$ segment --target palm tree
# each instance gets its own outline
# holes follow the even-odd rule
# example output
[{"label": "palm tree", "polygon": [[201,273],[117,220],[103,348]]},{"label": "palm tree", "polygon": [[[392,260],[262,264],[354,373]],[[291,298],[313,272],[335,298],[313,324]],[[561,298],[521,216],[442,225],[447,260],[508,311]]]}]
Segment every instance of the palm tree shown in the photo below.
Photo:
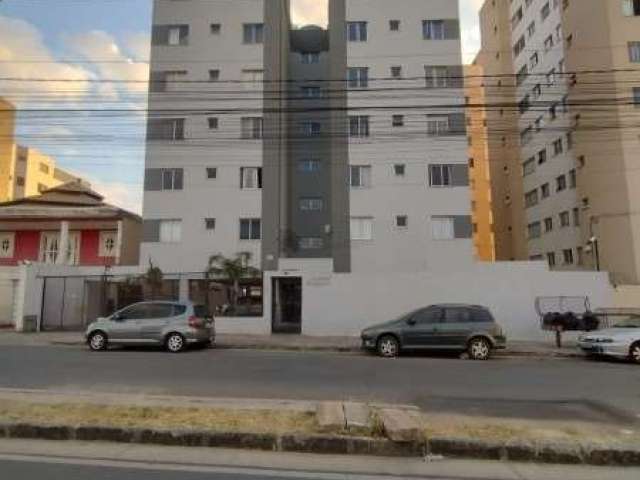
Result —
[{"label": "palm tree", "polygon": [[233,313],[236,310],[240,287],[239,286],[240,280],[244,278],[254,278],[260,275],[260,270],[248,265],[253,255],[249,252],[239,252],[232,258],[228,258],[220,254],[213,255],[209,258],[208,267],[205,273],[206,281],[212,277],[225,279],[231,282],[232,286],[229,295]]}]

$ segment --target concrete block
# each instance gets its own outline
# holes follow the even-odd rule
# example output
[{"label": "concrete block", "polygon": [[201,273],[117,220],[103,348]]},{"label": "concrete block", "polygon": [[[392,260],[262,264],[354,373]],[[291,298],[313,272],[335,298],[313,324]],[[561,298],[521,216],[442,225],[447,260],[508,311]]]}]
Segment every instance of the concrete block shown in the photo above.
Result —
[{"label": "concrete block", "polygon": [[442,455],[450,457],[501,460],[504,456],[504,448],[502,444],[496,442],[461,438],[450,438],[443,437],[439,438],[429,438],[428,443],[428,447],[429,453]]},{"label": "concrete block", "polygon": [[79,426],[75,428],[75,439],[83,441],[99,441],[122,442],[132,442],[134,439],[134,429],[100,426]]},{"label": "concrete block", "polygon": [[423,440],[424,436],[419,425],[413,417],[403,410],[389,408],[380,410],[380,416],[386,436],[391,440],[397,442],[413,442]]},{"label": "concrete block", "polygon": [[349,432],[357,434],[360,433],[365,434],[370,432],[372,423],[371,420],[370,409],[365,403],[345,402],[343,406],[344,408],[344,416],[346,423],[346,427]]},{"label": "concrete block", "polygon": [[204,434],[204,445],[211,447],[236,448],[239,449],[251,449],[271,451],[276,450],[278,440],[276,434],[264,433],[221,432],[208,432]]},{"label": "concrete block", "polygon": [[606,465],[610,466],[614,465],[627,466],[640,466],[640,449],[635,446],[626,446],[621,445],[617,446],[589,446],[586,453],[586,463],[594,465]]},{"label": "concrete block", "polygon": [[341,402],[321,402],[317,404],[316,415],[316,419],[321,430],[327,432],[333,432],[342,431],[346,426],[345,412]]},{"label": "concrete block", "polygon": [[350,446],[350,438],[342,436],[303,435],[285,435],[281,437],[280,445],[281,451],[288,452],[297,452],[327,454],[348,454]]},{"label": "concrete block", "polygon": [[539,445],[537,461],[545,463],[576,464],[584,463],[584,457],[582,449],[579,445],[570,443],[556,442],[550,442]]}]

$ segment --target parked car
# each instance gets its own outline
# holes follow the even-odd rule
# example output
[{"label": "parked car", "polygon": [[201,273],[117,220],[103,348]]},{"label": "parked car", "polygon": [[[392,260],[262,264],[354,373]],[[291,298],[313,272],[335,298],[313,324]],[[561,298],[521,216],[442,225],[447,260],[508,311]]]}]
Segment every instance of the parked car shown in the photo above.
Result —
[{"label": "parked car", "polygon": [[419,309],[403,315],[397,319],[367,328],[361,332],[363,349],[375,351],[382,357],[394,357],[404,350],[446,350],[468,352],[470,358],[477,360],[488,360],[493,350],[506,348],[506,337],[488,309],[482,306],[461,304],[442,304]]},{"label": "parked car", "polygon": [[212,344],[215,340],[215,326],[213,317],[203,305],[195,305],[189,302],[153,301],[133,304],[126,307],[105,318],[99,318],[88,326],[85,335],[89,348],[94,351],[106,350],[110,345],[158,345],[163,346],[170,352],[176,353],[185,349],[188,344]]},{"label": "parked car", "polygon": [[580,337],[578,344],[582,351],[591,356],[604,356],[628,359],[640,365],[640,317],[636,316],[630,316],[617,322],[610,328],[600,330],[586,334]]}]

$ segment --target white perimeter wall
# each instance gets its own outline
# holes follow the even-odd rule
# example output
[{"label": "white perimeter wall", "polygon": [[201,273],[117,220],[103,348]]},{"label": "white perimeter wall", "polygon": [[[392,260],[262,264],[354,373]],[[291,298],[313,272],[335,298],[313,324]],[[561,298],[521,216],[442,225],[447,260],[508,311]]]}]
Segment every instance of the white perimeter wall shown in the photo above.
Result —
[{"label": "white perimeter wall", "polygon": [[358,335],[362,328],[398,317],[402,313],[430,304],[454,302],[481,304],[489,307],[511,340],[540,340],[550,338],[550,333],[541,331],[534,305],[536,296],[579,295],[589,296],[592,308],[612,306],[614,290],[609,282],[607,273],[583,272],[550,272],[543,263],[517,263],[477,264],[470,268],[457,272],[366,275],[362,274],[309,275],[304,277],[303,294],[303,335]]}]

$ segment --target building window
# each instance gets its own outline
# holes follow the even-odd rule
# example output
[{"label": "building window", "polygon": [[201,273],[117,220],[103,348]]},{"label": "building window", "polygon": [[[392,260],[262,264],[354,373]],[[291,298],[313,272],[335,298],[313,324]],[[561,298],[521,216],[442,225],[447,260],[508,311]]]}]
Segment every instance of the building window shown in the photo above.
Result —
[{"label": "building window", "polygon": [[541,197],[544,199],[549,197],[550,195],[550,187],[549,183],[546,183],[541,186]]},{"label": "building window", "polygon": [[358,21],[356,22],[347,22],[347,37],[349,42],[367,42],[367,22]]},{"label": "building window", "polygon": [[21,176],[17,176],[16,179],[16,185],[20,187],[24,187],[25,183],[25,178]]},{"label": "building window", "polygon": [[541,165],[545,163],[547,159],[547,153],[546,149],[544,149],[538,152],[538,164]]},{"label": "building window", "polygon": [[321,161],[314,159],[304,159],[298,161],[298,171],[304,173],[314,173],[319,171],[321,167]]},{"label": "building window", "polygon": [[629,42],[628,46],[629,50],[629,58],[630,62],[635,63],[640,63],[640,41],[635,41],[633,42]]},{"label": "building window", "polygon": [[217,177],[217,168],[215,167],[207,167],[206,170],[207,179],[216,179]]},{"label": "building window", "polygon": [[263,44],[264,26],[262,23],[252,23],[250,24],[243,24],[243,44]]},{"label": "building window", "polygon": [[577,256],[577,260],[576,264],[581,266],[584,265],[584,251],[583,247],[577,247],[576,250]]},{"label": "building window", "polygon": [[539,201],[537,188],[525,194],[525,208],[530,208],[538,204]]},{"label": "building window", "polygon": [[427,115],[427,134],[431,136],[436,136],[446,134],[450,132],[449,117],[441,115]]},{"label": "building window", "polygon": [[260,117],[242,117],[241,120],[241,139],[263,139],[263,119]]},{"label": "building window", "polygon": [[566,176],[562,175],[556,178],[556,191],[559,192],[564,191],[567,187],[567,183]]},{"label": "building window", "polygon": [[365,241],[373,239],[373,217],[351,217],[350,222],[351,240],[361,240]]},{"label": "building window", "polygon": [[423,20],[423,39],[428,40],[445,40],[445,22],[442,20]]},{"label": "building window", "polygon": [[426,88],[447,88],[453,84],[451,77],[449,73],[449,68],[445,66],[425,66]]},{"label": "building window", "polygon": [[390,19],[389,24],[390,31],[399,31],[400,29],[400,20],[391,20]]},{"label": "building window", "polygon": [[455,233],[455,218],[447,216],[432,216],[431,219],[431,232],[433,240],[452,240],[456,238]]},{"label": "building window", "polygon": [[404,126],[404,115],[393,115],[392,118],[392,126],[395,127],[400,127]]},{"label": "building window", "polygon": [[573,217],[574,225],[575,227],[579,227],[581,223],[580,212],[581,211],[577,208],[574,208],[573,211]]},{"label": "building window", "polygon": [[369,137],[369,116],[349,116],[349,133],[350,137]]},{"label": "building window", "polygon": [[243,69],[241,73],[241,80],[243,85],[246,90],[257,89],[261,89],[263,84],[264,76],[264,69]]},{"label": "building window", "polygon": [[577,185],[577,180],[576,171],[577,170],[573,169],[569,171],[569,188],[574,189],[575,189]]},{"label": "building window", "polygon": [[183,168],[177,168],[175,169],[161,169],[162,179],[162,190],[183,190]]},{"label": "building window", "polygon": [[147,139],[152,141],[159,140],[168,140],[170,141],[185,140],[185,119],[168,119],[150,118],[148,124]]},{"label": "building window", "polygon": [[395,176],[405,176],[406,171],[406,167],[405,164],[395,164],[393,168],[394,168],[394,172]]},{"label": "building window", "polygon": [[189,34],[189,25],[154,25],[152,28],[152,44],[158,46],[164,45],[165,46],[182,46],[188,44]]},{"label": "building window", "polygon": [[318,64],[320,60],[320,53],[318,52],[302,52],[300,53],[301,63],[304,64]]},{"label": "building window", "polygon": [[406,215],[400,215],[396,216],[396,227],[399,228],[407,228],[408,226],[408,216]]},{"label": "building window", "polygon": [[0,233],[0,258],[13,258],[14,254],[15,233],[11,232]]},{"label": "building window", "polygon": [[622,0],[622,8],[624,16],[640,16],[640,0]]},{"label": "building window", "polygon": [[303,98],[310,99],[316,99],[321,97],[321,88],[319,87],[301,87],[301,94]]},{"label": "building window", "polygon": [[318,122],[302,122],[302,136],[307,137],[319,136],[321,133],[321,124]]},{"label": "building window", "polygon": [[261,220],[258,218],[252,218],[250,219],[240,219],[240,240],[260,240],[261,236]]},{"label": "building window", "polygon": [[211,117],[209,118],[208,119],[208,127],[210,130],[214,130],[218,129],[219,125],[219,121],[217,117]]},{"label": "building window", "polygon": [[182,229],[182,220],[161,220],[159,223],[159,241],[162,243],[178,243],[181,241]]},{"label": "building window", "polygon": [[534,157],[532,157],[523,163],[523,176],[526,176],[531,174],[535,172],[536,168],[536,161]]},{"label": "building window", "polygon": [[454,166],[450,164],[433,164],[429,166],[429,185],[432,187],[446,187],[453,186],[453,170]]},{"label": "building window", "polygon": [[59,251],[59,233],[43,233],[41,243],[41,254],[40,256],[43,263],[51,264],[56,263]]},{"label": "building window", "polygon": [[321,211],[324,207],[324,203],[322,198],[316,197],[307,197],[299,199],[299,207],[300,211]]},{"label": "building window", "polygon": [[633,102],[636,107],[636,108],[640,107],[640,87],[634,87],[633,90]]},{"label": "building window", "polygon": [[548,252],[547,255],[547,260],[550,268],[552,268],[556,266],[556,257],[555,252]]},{"label": "building window", "polygon": [[527,231],[529,240],[530,239],[536,239],[541,237],[541,223],[539,222],[533,222],[527,226]]},{"label": "building window", "polygon": [[391,73],[391,77],[397,79],[402,78],[402,67],[400,66],[392,66],[390,69]]},{"label": "building window", "polygon": [[215,230],[216,226],[216,219],[214,218],[205,218],[205,229],[208,230]]},{"label": "building window", "polygon": [[316,250],[324,248],[324,240],[319,237],[300,237],[298,243],[299,249],[304,250]]},{"label": "building window", "polygon": [[350,186],[354,188],[371,188],[371,166],[357,166],[353,165],[355,166],[350,166]]},{"label": "building window", "polygon": [[553,218],[551,217],[547,217],[549,218],[545,218],[544,223],[545,229],[545,233],[551,232],[553,229]]},{"label": "building window", "polygon": [[215,35],[219,35],[221,32],[221,24],[217,23],[214,23],[210,24],[210,34]]},{"label": "building window", "polygon": [[99,235],[99,257],[116,257],[117,243],[117,232],[107,231],[101,231]]},{"label": "building window", "polygon": [[551,12],[551,10],[549,2],[547,1],[541,10],[541,17],[542,21],[546,20],[547,19]]},{"label": "building window", "polygon": [[563,153],[563,141],[561,137],[553,142],[553,150],[554,156],[557,156]]},{"label": "building window", "polygon": [[262,188],[262,167],[241,167],[240,172],[240,189],[258,189]]},{"label": "building window", "polygon": [[49,166],[47,164],[41,163],[39,165],[39,169],[41,173],[48,174],[49,174],[50,170]]},{"label": "building window", "polygon": [[560,223],[561,227],[569,227],[570,225],[570,216],[569,211],[565,211],[560,213],[559,217],[560,219]]},{"label": "building window", "polygon": [[348,70],[348,88],[368,88],[368,67],[349,67]]},{"label": "building window", "polygon": [[564,264],[567,265],[573,265],[574,263],[573,250],[571,249],[564,249],[563,252],[563,256]]},{"label": "building window", "polygon": [[209,72],[209,81],[215,82],[220,80],[220,70],[218,69],[210,69]]}]

